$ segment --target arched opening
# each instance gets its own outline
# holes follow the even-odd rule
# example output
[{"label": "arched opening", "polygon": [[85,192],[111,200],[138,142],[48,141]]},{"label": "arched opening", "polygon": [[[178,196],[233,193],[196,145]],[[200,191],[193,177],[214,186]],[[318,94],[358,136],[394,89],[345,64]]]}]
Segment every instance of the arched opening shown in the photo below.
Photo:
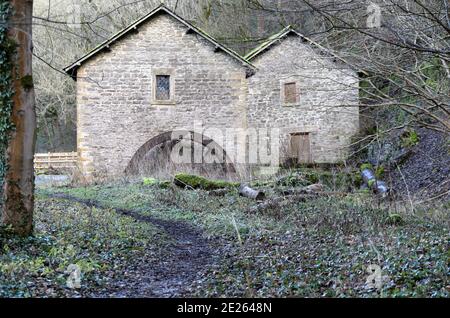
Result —
[{"label": "arched opening", "polygon": [[[152,138],[139,148],[129,163],[125,171],[126,175],[136,175],[156,177],[169,177],[180,172],[190,173],[217,178],[232,177],[237,171],[223,148],[213,140],[201,134],[192,131],[180,132],[167,131]],[[189,161],[178,162],[173,160],[174,156],[189,158]],[[195,151],[200,152],[200,156],[194,153]]]}]

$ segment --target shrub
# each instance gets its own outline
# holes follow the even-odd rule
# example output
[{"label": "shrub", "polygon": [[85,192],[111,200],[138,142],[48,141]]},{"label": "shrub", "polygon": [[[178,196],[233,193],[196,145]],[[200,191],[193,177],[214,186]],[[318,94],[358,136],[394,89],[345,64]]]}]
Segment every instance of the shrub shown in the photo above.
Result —
[{"label": "shrub", "polygon": [[412,147],[418,144],[420,140],[420,138],[417,132],[413,130],[407,130],[403,135],[401,139],[402,139],[402,145],[405,147]]}]

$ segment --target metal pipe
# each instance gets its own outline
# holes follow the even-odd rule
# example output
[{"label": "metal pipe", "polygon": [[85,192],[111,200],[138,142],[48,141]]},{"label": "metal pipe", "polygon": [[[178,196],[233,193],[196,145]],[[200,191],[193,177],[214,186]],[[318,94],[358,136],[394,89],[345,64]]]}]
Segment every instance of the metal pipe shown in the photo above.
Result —
[{"label": "metal pipe", "polygon": [[368,186],[370,188],[376,192],[377,193],[382,195],[383,197],[387,195],[389,191],[389,187],[387,185],[384,181],[377,180],[377,179],[374,172],[370,169],[363,169],[361,173],[362,177],[364,181]]}]

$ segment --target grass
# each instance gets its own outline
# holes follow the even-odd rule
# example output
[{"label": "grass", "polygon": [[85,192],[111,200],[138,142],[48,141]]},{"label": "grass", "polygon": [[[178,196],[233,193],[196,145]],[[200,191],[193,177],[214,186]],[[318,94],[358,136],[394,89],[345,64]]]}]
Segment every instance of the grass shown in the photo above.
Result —
[{"label": "grass", "polygon": [[[220,270],[214,270],[204,277],[202,288],[197,291],[197,296],[262,296],[353,297],[449,297],[449,240],[448,213],[438,211],[443,219],[436,219],[433,212],[427,207],[416,207],[416,214],[407,213],[397,205],[380,204],[367,193],[353,193],[343,197],[320,197],[306,201],[289,200],[283,204],[274,204],[256,213],[251,209],[257,204],[252,200],[240,197],[234,189],[223,197],[212,197],[205,191],[184,190],[174,187],[166,189],[138,184],[117,184],[106,187],[92,187],[63,190],[68,194],[98,200],[109,206],[137,210],[141,213],[165,219],[186,221],[201,227],[208,237],[220,237],[233,246],[228,252]],[[382,290],[374,290],[366,287],[368,265],[379,265],[385,278]],[[276,196],[276,191],[269,186],[265,190],[269,197]],[[242,246],[238,243],[233,217],[242,240]]]},{"label": "grass", "polygon": [[163,242],[163,236],[157,229],[146,223],[138,223],[130,217],[119,216],[112,210],[104,210],[92,208],[66,201],[50,199],[38,194],[35,212],[35,236],[25,239],[20,239],[9,235],[7,229],[3,229],[0,233],[0,297],[75,297],[80,296],[78,292],[67,288],[66,283],[68,275],[67,268],[72,264],[78,265],[83,275],[84,294],[88,295],[90,291],[87,286],[94,286],[97,290],[104,285],[104,279],[112,273],[120,274],[120,269],[127,265],[128,261],[141,255],[144,249],[152,248],[157,249],[158,242]]},{"label": "grass", "polygon": [[[210,195],[207,191],[182,189],[174,186],[160,186],[158,182],[142,183],[114,183],[107,185],[39,190],[35,238],[22,242],[9,238],[8,248],[3,247],[1,286],[3,295],[27,296],[43,294],[27,287],[27,281],[35,282],[41,274],[50,284],[57,296],[66,293],[61,275],[68,264],[80,264],[94,283],[97,277],[111,269],[107,264],[117,261],[122,267],[145,246],[154,249],[163,246],[169,239],[152,226],[134,221],[114,213],[113,208],[127,209],[162,219],[184,221],[202,229],[205,236],[220,240],[223,258],[219,267],[209,269],[192,288],[192,295],[204,297],[232,296],[289,297],[450,297],[449,212],[447,202],[440,206],[416,206],[413,214],[400,204],[378,201],[365,192],[353,192],[343,196],[326,196],[302,200],[295,197],[284,197],[258,210],[256,201],[238,196],[237,189],[232,188],[223,197]],[[67,201],[47,198],[53,192],[61,192],[80,198],[99,201],[107,209],[103,210],[90,209]],[[371,265],[380,266],[383,278],[382,289],[369,288],[366,281],[369,276],[368,269]],[[265,182],[259,185],[269,198],[280,198],[279,190],[282,185]],[[48,252],[55,248],[56,261],[49,262]],[[124,253],[125,258],[117,258],[113,251]],[[25,278],[13,283],[18,276]],[[290,178],[287,187],[293,186]],[[36,252],[29,253],[30,248]]]}]

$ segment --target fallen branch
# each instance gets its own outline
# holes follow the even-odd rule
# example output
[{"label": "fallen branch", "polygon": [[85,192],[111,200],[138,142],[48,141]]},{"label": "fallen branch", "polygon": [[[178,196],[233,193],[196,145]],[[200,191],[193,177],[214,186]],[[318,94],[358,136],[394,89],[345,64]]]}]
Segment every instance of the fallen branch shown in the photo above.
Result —
[{"label": "fallen branch", "polygon": [[208,191],[222,189],[231,189],[239,186],[239,184],[237,183],[220,180],[210,180],[200,176],[194,175],[184,174],[186,173],[181,173],[174,176],[174,180],[173,181],[175,185],[183,188],[196,189],[206,190]]},{"label": "fallen branch", "polygon": [[253,199],[259,201],[264,200],[265,198],[265,193],[261,191],[255,190],[251,188],[247,185],[246,184],[242,184],[239,189],[239,194],[242,196]]}]

